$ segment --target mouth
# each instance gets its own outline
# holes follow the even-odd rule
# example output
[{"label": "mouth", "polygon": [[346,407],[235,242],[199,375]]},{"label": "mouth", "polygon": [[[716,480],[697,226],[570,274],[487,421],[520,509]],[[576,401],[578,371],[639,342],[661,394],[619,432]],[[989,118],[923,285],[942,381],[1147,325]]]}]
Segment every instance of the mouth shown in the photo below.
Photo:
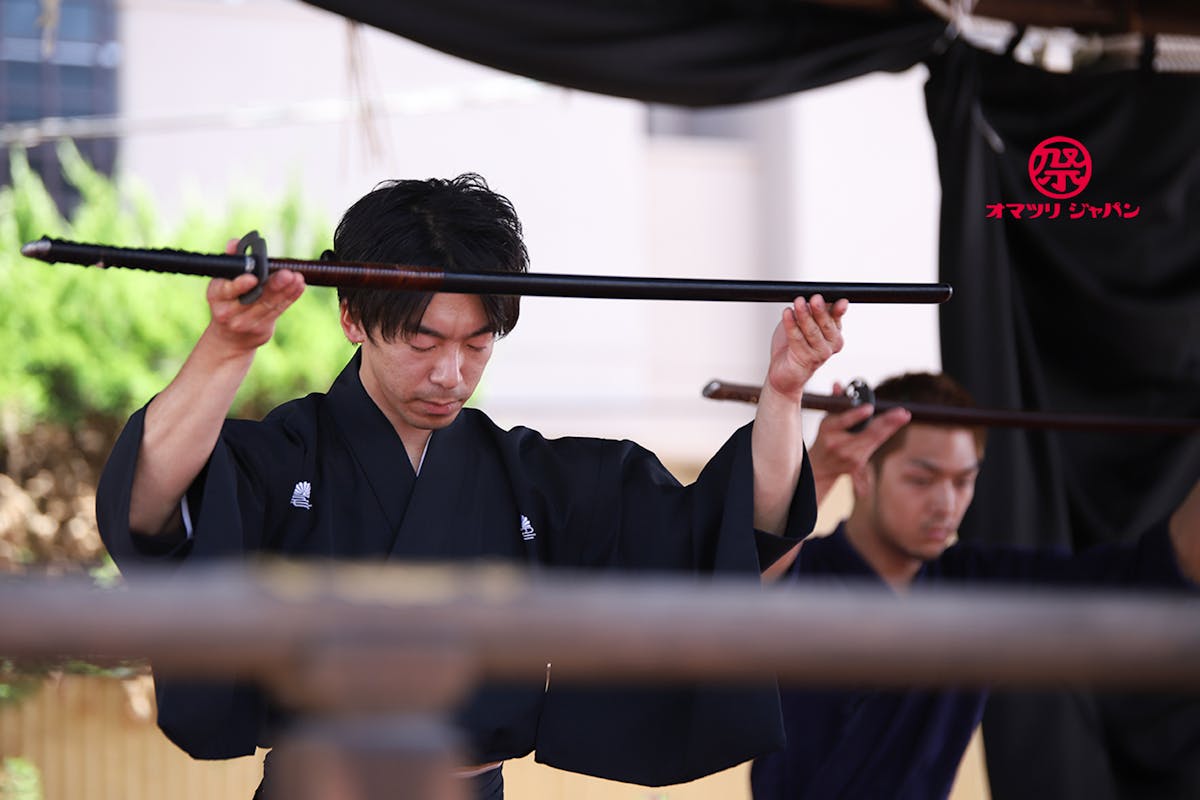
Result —
[{"label": "mouth", "polygon": [[430,416],[446,416],[455,413],[462,406],[462,401],[458,400],[421,400],[420,405],[424,413]]},{"label": "mouth", "polygon": [[943,526],[935,525],[925,527],[925,533],[928,538],[937,541],[947,541],[954,533],[954,529],[949,526]]}]

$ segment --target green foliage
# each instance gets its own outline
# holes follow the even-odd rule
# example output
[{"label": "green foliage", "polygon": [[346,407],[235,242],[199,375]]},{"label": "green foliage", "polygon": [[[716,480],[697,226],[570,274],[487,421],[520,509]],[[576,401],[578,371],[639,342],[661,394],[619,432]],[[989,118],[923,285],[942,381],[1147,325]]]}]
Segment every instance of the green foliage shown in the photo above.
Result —
[{"label": "green foliage", "polygon": [[89,569],[89,576],[96,586],[107,589],[119,586],[121,582],[121,574],[110,554],[106,551],[100,564]]},{"label": "green foliage", "polygon": [[39,770],[34,764],[26,759],[17,757],[5,757],[0,765],[0,800],[41,800],[43,794]]},{"label": "green foliage", "polygon": [[7,703],[13,703],[18,702],[38,691],[42,682],[42,675],[20,668],[9,659],[0,658],[0,707]]},{"label": "green foliage", "polygon": [[[20,257],[20,245],[44,236],[132,247],[167,247],[220,253],[225,242],[253,228],[263,233],[275,254],[315,258],[325,245],[330,225],[315,222],[296,183],[278,205],[243,200],[231,202],[220,217],[212,217],[199,208],[189,210],[176,230],[165,230],[145,192],[113,181],[95,171],[69,142],[58,149],[65,176],[83,198],[69,220],[63,218],[21,150],[10,152],[12,185],[0,188],[0,382],[0,410],[25,428],[34,418],[69,423],[85,418],[122,419],[166,385],[180,366],[208,321],[204,279],[126,270],[103,271],[67,265],[50,265]],[[280,319],[275,338],[261,349],[235,403],[234,414],[255,417],[284,399],[324,389],[352,351],[337,329],[335,291],[313,287]]]}]

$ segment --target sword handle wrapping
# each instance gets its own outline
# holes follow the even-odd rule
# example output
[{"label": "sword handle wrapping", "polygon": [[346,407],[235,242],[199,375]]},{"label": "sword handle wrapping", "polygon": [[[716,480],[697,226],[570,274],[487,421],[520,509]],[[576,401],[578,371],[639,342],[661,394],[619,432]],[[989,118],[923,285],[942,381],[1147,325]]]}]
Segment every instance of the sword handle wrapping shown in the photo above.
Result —
[{"label": "sword handle wrapping", "polygon": [[231,279],[254,269],[255,264],[243,255],[210,255],[171,249],[132,249],[44,238],[22,246],[22,255],[49,263],[67,263],[104,268],[115,267],[138,269],[151,272],[184,274]]}]

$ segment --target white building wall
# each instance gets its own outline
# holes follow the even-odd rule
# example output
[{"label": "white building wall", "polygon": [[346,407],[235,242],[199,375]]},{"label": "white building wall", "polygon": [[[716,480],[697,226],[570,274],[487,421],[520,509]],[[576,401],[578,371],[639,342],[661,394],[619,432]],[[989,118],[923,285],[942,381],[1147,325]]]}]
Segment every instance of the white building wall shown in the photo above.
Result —
[{"label": "white building wall", "polygon": [[[923,86],[927,73],[923,66],[899,75],[877,74],[799,94],[792,101],[796,224],[784,233],[792,240],[801,279],[882,282],[936,282],[938,221],[940,197],[934,146],[924,109]],[[901,370],[940,370],[936,306],[872,304],[856,307],[846,320],[847,345],[833,370],[827,370],[815,383],[826,387],[835,378],[865,377],[872,384]]]},{"label": "white building wall", "polygon": [[[169,214],[196,202],[225,203],[235,191],[270,198],[296,180],[331,220],[381,178],[444,176],[475,170],[513,201],[524,223],[535,272],[856,281],[931,281],[936,272],[937,188],[918,72],[870,78],[736,110],[738,135],[722,137],[651,137],[641,103],[537,84],[459,60],[370,28],[353,29],[337,16],[288,0],[125,0],[121,6],[123,60],[120,108],[136,130],[122,141],[121,169],[143,181]],[[715,450],[734,426],[752,418],[751,407],[701,399],[699,391],[710,377],[757,383],[764,371],[769,333],[781,310],[775,305],[528,299],[517,330],[501,344],[485,378],[483,404],[503,425],[529,424],[553,435],[570,433],[635,438],[674,463],[697,462]],[[812,382],[814,391],[859,374],[873,381],[898,369],[937,366],[936,315],[931,308],[860,306],[847,319],[847,349]],[[351,35],[358,66],[351,70]]]}]

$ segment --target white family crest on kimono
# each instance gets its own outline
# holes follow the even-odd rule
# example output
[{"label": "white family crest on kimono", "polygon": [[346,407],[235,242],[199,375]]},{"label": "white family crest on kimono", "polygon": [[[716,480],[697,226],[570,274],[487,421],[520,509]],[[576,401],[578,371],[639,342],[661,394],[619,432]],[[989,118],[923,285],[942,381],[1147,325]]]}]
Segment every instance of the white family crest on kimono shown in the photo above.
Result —
[{"label": "white family crest on kimono", "polygon": [[535,539],[536,533],[532,524],[528,517],[524,515],[520,515],[520,530],[523,540],[527,542]]},{"label": "white family crest on kimono", "polygon": [[310,500],[312,488],[310,482],[306,481],[298,481],[294,488],[290,503],[293,507],[308,509],[312,508]]}]

